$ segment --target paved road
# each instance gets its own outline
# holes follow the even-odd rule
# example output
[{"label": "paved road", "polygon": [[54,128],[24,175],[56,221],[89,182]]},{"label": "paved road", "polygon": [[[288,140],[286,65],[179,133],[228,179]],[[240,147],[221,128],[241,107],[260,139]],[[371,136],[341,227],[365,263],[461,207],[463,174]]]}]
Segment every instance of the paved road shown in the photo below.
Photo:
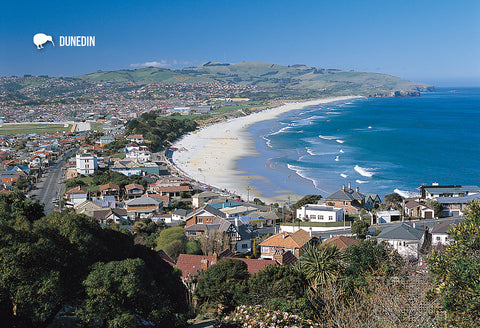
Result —
[{"label": "paved road", "polygon": [[54,201],[60,201],[63,194],[65,190],[65,186],[62,182],[61,184],[63,172],[62,167],[65,163],[65,158],[71,155],[75,150],[71,150],[65,154],[63,158],[57,163],[49,168],[47,172],[41,178],[42,182],[36,184],[37,189],[31,192],[31,195],[36,197],[40,202],[45,204],[44,213],[47,215],[53,212],[55,206]]}]

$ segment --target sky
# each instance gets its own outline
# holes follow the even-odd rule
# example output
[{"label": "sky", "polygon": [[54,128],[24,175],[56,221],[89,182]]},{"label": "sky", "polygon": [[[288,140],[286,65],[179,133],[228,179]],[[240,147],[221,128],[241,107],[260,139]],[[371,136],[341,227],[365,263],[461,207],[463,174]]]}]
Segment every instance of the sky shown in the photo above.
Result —
[{"label": "sky", "polygon": [[[304,1],[264,0],[213,1],[209,0],[188,1],[184,0],[156,1],[27,1],[5,0],[0,5],[0,76],[23,75],[73,76],[103,70],[132,69],[147,66],[154,66],[172,69],[199,65],[208,61],[228,62],[259,61],[284,65],[303,64],[315,67],[386,73],[414,81],[428,83],[437,86],[480,86],[480,0],[414,0],[381,1],[371,0]],[[95,47],[60,47],[59,36],[78,36],[95,36]],[[52,36],[55,45],[48,43],[39,51],[33,43],[33,36],[40,32]]]}]

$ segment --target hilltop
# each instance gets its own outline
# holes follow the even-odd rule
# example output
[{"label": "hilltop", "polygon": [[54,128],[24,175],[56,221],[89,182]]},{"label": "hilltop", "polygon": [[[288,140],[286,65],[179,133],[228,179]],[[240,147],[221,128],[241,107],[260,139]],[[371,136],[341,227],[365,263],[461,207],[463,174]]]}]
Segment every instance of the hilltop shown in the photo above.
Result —
[{"label": "hilltop", "polygon": [[130,70],[99,72],[82,75],[75,78],[90,81],[148,83],[176,83],[223,82],[259,87],[263,92],[289,94],[306,96],[339,95],[349,95],[353,94],[369,96],[404,96],[419,95],[419,91],[432,91],[433,87],[425,84],[412,82],[391,75],[375,73],[348,71],[310,67],[303,65],[294,65],[288,66],[259,62],[226,63],[208,62],[198,66],[174,70],[152,67]]}]

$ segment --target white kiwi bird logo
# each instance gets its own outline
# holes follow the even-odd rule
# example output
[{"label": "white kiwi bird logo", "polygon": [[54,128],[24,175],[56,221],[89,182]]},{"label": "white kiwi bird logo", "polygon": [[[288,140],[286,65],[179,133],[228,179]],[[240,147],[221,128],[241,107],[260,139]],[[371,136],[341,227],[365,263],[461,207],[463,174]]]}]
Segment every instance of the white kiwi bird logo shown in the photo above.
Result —
[{"label": "white kiwi bird logo", "polygon": [[52,36],[47,35],[43,33],[36,33],[33,38],[33,42],[37,47],[37,49],[41,49],[45,48],[42,46],[49,41],[52,42],[52,45],[55,46],[53,40]]}]

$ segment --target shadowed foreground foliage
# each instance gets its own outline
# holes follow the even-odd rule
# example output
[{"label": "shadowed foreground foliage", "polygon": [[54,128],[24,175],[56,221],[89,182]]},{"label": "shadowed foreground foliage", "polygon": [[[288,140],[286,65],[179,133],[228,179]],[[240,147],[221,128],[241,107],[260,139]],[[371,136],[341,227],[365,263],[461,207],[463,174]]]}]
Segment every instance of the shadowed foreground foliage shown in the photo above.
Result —
[{"label": "shadowed foreground foliage", "polygon": [[[0,211],[0,321],[4,327],[44,327],[53,320],[58,311],[66,306],[75,308],[85,321],[83,325],[100,326],[136,327],[142,320],[158,326],[174,326],[178,321],[174,313],[184,315],[187,311],[184,288],[177,273],[158,257],[156,253],[142,246],[134,245],[131,234],[108,228],[102,229],[94,218],[65,212],[52,214],[43,218],[42,206],[25,199],[23,195],[2,195],[0,197],[0,206],[4,211]],[[133,324],[123,325],[114,324],[124,319]],[[136,324],[126,319],[136,317]],[[128,281],[119,276],[128,275]],[[106,308],[118,311],[101,311]]]}]

